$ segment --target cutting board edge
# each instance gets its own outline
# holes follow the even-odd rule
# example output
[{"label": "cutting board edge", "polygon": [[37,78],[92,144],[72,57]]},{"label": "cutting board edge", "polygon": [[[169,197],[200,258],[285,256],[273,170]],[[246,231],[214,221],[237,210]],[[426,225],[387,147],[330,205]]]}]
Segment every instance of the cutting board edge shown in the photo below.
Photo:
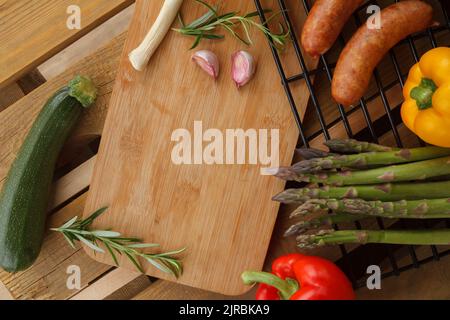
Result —
[{"label": "cutting board edge", "polygon": [[[254,287],[242,284],[242,290],[223,290],[211,288],[210,286],[194,286],[190,283],[187,283],[181,280],[178,280],[167,275],[155,274],[158,272],[147,272],[144,274],[148,276],[157,277],[161,281],[167,281],[190,287],[199,289],[207,291],[214,293],[221,294],[230,297],[235,297],[243,295],[249,292]],[[112,267],[119,267],[113,263],[112,259],[102,259],[103,255],[98,254],[94,254],[93,250],[86,246],[82,245],[84,252],[91,258],[100,263],[108,265]],[[120,266],[119,268],[128,270],[136,273],[136,269],[129,265],[125,266]],[[264,264],[264,260],[261,267],[254,271],[262,271]],[[266,253],[270,247],[267,245]]]}]

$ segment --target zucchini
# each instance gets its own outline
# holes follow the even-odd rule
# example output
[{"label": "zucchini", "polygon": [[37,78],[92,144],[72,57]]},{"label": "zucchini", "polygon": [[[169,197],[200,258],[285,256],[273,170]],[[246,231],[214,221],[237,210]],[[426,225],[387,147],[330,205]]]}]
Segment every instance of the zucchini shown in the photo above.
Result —
[{"label": "zucchini", "polygon": [[45,230],[45,224],[49,199],[56,162],[66,140],[82,114],[83,110],[93,104],[96,98],[96,89],[91,80],[85,77],[77,76],[66,86],[57,91],[45,105],[35,121],[11,167],[0,194],[0,267],[9,272],[15,272],[25,270],[33,264],[39,255]]}]

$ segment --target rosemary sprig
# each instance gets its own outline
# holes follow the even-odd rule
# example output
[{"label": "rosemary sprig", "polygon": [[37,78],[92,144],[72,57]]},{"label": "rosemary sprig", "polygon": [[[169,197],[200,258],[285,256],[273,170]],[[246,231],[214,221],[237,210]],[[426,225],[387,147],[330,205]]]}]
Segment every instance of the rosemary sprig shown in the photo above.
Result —
[{"label": "rosemary sprig", "polygon": [[[278,49],[286,44],[289,38],[290,31],[285,29],[280,22],[280,33],[273,33],[267,26],[268,23],[281,13],[273,14],[263,25],[252,19],[258,15],[258,12],[252,12],[242,16],[236,11],[231,12],[219,15],[217,7],[214,7],[201,0],[195,0],[208,9],[204,15],[187,25],[179,13],[180,28],[171,29],[184,35],[195,37],[195,41],[190,49],[194,49],[200,44],[203,39],[223,39],[225,35],[217,34],[217,28],[223,28],[233,36],[245,44],[249,46],[253,44],[250,34],[251,27],[254,27],[264,33]],[[236,30],[241,25],[244,35],[240,35]],[[271,10],[264,10],[265,13],[271,12]]]},{"label": "rosemary sprig", "polygon": [[116,265],[119,266],[117,255],[125,255],[134,265],[140,272],[145,273],[140,262],[138,258],[142,258],[163,272],[179,277],[183,271],[181,262],[173,256],[182,253],[185,249],[157,254],[144,253],[139,249],[145,249],[159,247],[159,244],[147,243],[142,243],[141,239],[133,238],[128,238],[122,237],[120,233],[109,230],[89,230],[89,228],[96,219],[108,209],[103,207],[92,214],[92,215],[84,220],[75,217],[68,221],[60,227],[50,229],[53,231],[60,232],[74,249],[75,247],[75,242],[80,241],[96,252],[105,253],[105,250],[98,245],[103,245],[112,257]]}]

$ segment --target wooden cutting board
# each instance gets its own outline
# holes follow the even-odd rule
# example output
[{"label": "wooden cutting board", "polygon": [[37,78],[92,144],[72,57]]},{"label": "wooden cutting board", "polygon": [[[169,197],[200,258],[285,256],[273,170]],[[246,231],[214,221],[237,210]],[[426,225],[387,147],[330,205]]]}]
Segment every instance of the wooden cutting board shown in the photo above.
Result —
[{"label": "wooden cutting board", "polygon": [[[240,276],[244,270],[258,270],[262,268],[276,218],[279,205],[271,200],[272,196],[283,190],[285,184],[276,178],[260,175],[260,165],[175,165],[171,159],[172,148],[177,144],[170,139],[175,129],[185,128],[193,135],[194,121],[202,121],[203,131],[214,127],[224,133],[226,129],[280,129],[280,163],[286,165],[291,161],[298,135],[266,38],[259,33],[253,32],[254,45],[249,48],[227,35],[224,41],[202,43],[200,48],[216,51],[221,63],[221,75],[215,82],[190,60],[193,51],[188,51],[193,39],[170,32],[144,72],[134,71],[127,58],[128,53],[139,44],[155,20],[162,5],[162,0],[142,1],[137,1],[135,16],[131,24],[113,94],[84,216],[86,217],[100,207],[108,206],[109,210],[98,221],[94,227],[114,229],[127,236],[139,237],[146,242],[159,243],[162,251],[188,248],[181,256],[184,264],[184,275],[177,280],[145,263],[147,275],[179,282],[188,285],[229,295],[243,294],[250,288],[242,284]],[[230,77],[232,53],[241,49],[249,50],[258,61],[258,69],[254,80],[242,89],[237,89]],[[255,11],[254,1],[223,1],[222,12],[238,10],[245,12]],[[191,21],[204,13],[205,9],[192,0],[186,0],[182,9],[186,21]],[[296,97],[301,107],[306,106],[308,95],[303,84],[298,86]],[[291,0],[293,14],[299,13],[297,24],[304,19],[299,1]],[[95,254],[87,250],[93,258],[105,263],[114,264],[108,255]],[[284,54],[292,68],[295,64],[294,53],[289,51]],[[278,9],[276,1],[264,1],[264,7]],[[134,268],[125,258],[121,258],[121,267]]]}]

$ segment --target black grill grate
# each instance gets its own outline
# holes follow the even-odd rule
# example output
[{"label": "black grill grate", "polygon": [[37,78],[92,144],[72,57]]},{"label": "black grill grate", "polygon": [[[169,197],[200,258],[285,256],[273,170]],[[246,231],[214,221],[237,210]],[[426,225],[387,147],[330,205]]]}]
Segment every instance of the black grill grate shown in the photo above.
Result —
[{"label": "black grill grate", "polygon": [[[336,63],[330,63],[329,53],[320,57],[319,66],[315,69],[309,71],[295,31],[299,30],[294,24],[284,0],[277,0],[285,23],[292,30],[291,37],[293,47],[298,64],[301,69],[300,73],[288,77],[279,52],[271,45],[272,54],[281,77],[281,81],[285,91],[296,123],[300,133],[298,147],[308,147],[311,140],[320,136],[327,140],[331,137],[329,129],[341,122],[348,137],[377,142],[382,135],[391,132],[398,147],[402,147],[403,143],[397,127],[401,122],[400,111],[401,104],[390,106],[386,92],[399,84],[402,88],[407,75],[407,70],[402,72],[402,67],[395,52],[395,48],[389,52],[388,59],[395,72],[396,79],[387,84],[383,84],[379,69],[375,70],[374,77],[375,92],[360,100],[359,104],[350,110],[346,110],[342,105],[336,104],[339,115],[336,119],[326,120],[323,113],[323,109],[316,94],[312,78],[323,74],[331,85],[332,73]],[[432,261],[436,261],[450,253],[449,247],[439,250],[436,246],[431,246],[429,256],[418,258],[416,246],[401,247],[396,246],[364,245],[352,250],[340,245],[342,257],[337,262],[348,275],[356,288],[365,285],[365,270],[369,264],[379,263],[387,258],[389,269],[383,271],[382,278],[398,275],[402,272]],[[428,0],[440,14],[440,25],[421,33],[413,35],[396,46],[408,46],[413,62],[418,62],[420,55],[416,45],[418,41],[429,41],[429,49],[438,46],[436,35],[450,34],[450,22],[447,9],[449,5],[445,0]],[[310,93],[310,102],[308,108],[312,109],[321,128],[312,133],[306,134],[291,85],[302,80],[306,85]],[[350,114],[360,109],[367,126],[360,132],[353,132],[349,119]],[[368,103],[376,99],[381,99],[385,114],[376,121],[372,121],[368,108]],[[360,14],[365,14],[368,5],[390,4],[399,1],[367,1],[353,16],[354,23],[358,27],[362,22]],[[410,262],[401,267],[398,262],[398,254],[402,249],[406,251]],[[266,17],[263,11],[263,6],[260,0],[254,0],[262,22],[266,22]],[[308,13],[312,2],[307,0],[296,0],[301,2],[306,13]],[[411,227],[409,222],[401,221],[393,225],[397,228]],[[414,222],[416,226],[429,228],[431,223]],[[342,34],[337,41],[341,48],[346,44]],[[383,219],[377,219],[377,224],[380,229],[384,229]],[[450,226],[450,221],[445,221],[446,228]],[[356,228],[360,229],[361,225],[356,223]]]}]

